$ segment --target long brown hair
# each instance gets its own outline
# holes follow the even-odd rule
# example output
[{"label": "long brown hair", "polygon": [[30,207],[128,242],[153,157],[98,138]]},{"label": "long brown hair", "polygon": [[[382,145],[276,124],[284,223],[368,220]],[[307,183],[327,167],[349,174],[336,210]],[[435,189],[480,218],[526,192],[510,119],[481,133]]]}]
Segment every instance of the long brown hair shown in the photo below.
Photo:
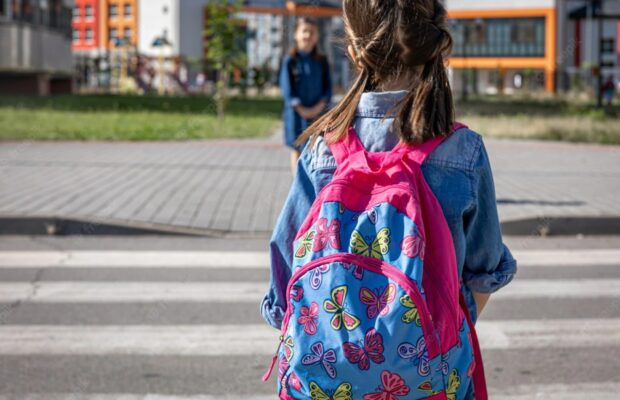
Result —
[{"label": "long brown hair", "polygon": [[363,92],[377,89],[382,83],[405,79],[408,83],[408,94],[396,105],[394,125],[402,140],[408,143],[421,143],[433,137],[448,134],[454,119],[454,105],[446,68],[445,61],[452,48],[452,38],[447,29],[446,10],[438,0],[343,0],[343,12],[348,44],[353,47],[357,56],[353,63],[359,66],[359,74],[351,87],[339,104],[310,126],[297,141],[302,143],[309,139],[311,147],[318,136],[329,131],[328,143],[336,142],[344,137],[355,116],[356,109]]}]

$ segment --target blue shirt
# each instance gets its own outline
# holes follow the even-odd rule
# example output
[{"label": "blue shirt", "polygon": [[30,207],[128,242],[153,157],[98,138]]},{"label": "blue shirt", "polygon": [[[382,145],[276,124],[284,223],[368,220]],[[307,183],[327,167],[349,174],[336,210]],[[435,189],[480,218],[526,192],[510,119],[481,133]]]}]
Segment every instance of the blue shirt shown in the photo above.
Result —
[{"label": "blue shirt", "polygon": [[[468,128],[458,130],[448,137],[431,153],[422,166],[423,175],[442,207],[453,237],[459,271],[464,283],[463,290],[474,321],[477,314],[471,291],[486,293],[494,292],[509,283],[516,273],[517,264],[510,251],[503,243],[497,209],[493,178],[489,159],[481,136]],[[298,163],[297,173],[274,230],[270,245],[271,257],[271,273],[270,286],[261,306],[262,317],[272,326],[280,328],[286,305],[286,287],[292,273],[293,250],[292,243],[318,192],[331,180],[336,167],[335,159],[321,136],[311,149],[305,148]],[[389,151],[400,141],[398,135],[390,128],[394,118],[384,118],[386,114],[407,92],[372,92],[364,93],[357,108],[354,126],[367,151]]]},{"label": "blue shirt", "polygon": [[308,127],[311,122],[303,118],[293,109],[297,106],[312,107],[324,99],[329,105],[332,95],[332,87],[331,76],[328,63],[317,60],[310,54],[298,51],[296,57],[286,56],[283,61],[279,79],[280,88],[284,101],[284,119],[285,143],[290,147],[297,147],[293,143],[302,132]]}]

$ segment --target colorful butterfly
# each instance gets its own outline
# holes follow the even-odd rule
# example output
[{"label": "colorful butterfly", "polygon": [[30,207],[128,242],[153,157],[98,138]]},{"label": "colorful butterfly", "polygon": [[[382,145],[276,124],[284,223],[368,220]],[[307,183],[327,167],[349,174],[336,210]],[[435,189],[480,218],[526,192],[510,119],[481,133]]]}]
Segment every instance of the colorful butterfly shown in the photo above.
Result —
[{"label": "colorful butterfly", "polygon": [[309,385],[310,385],[310,392],[312,400],[352,400],[351,388],[351,384],[345,382],[339,385],[335,391],[329,396],[324,390],[319,387],[317,383],[312,381]]},{"label": "colorful butterfly", "polygon": [[377,315],[386,316],[389,312],[389,304],[395,299],[397,290],[396,285],[390,284],[384,288],[382,292],[379,289],[376,293],[367,288],[362,288],[359,295],[360,301],[368,306],[367,309],[367,315],[369,319],[374,319]]},{"label": "colorful butterfly", "polygon": [[406,236],[401,243],[401,247],[402,251],[406,256],[410,258],[414,258],[419,255],[421,259],[423,259],[424,253],[424,243],[423,239],[419,236]]},{"label": "colorful butterfly", "polygon": [[290,361],[293,356],[294,352],[294,342],[292,337],[291,336],[287,336],[284,340],[284,349],[285,357],[287,361]]},{"label": "colorful butterfly", "polygon": [[300,301],[303,296],[304,290],[303,292],[303,287],[297,285],[293,285],[295,286],[292,286],[290,295],[292,299],[296,301]]},{"label": "colorful butterfly", "polygon": [[377,388],[378,392],[371,393],[364,395],[363,400],[397,400],[401,396],[405,396],[410,392],[410,388],[405,383],[402,377],[398,374],[387,371],[383,371],[381,375],[381,385]]},{"label": "colorful butterfly", "polygon": [[376,258],[382,260],[384,255],[388,253],[390,241],[390,230],[387,228],[382,228],[377,234],[371,245],[368,244],[358,230],[353,231],[350,243],[351,248],[353,253]]},{"label": "colorful butterfly", "polygon": [[409,295],[405,295],[400,298],[400,303],[405,307],[410,309],[403,314],[401,319],[403,322],[408,324],[413,322],[415,320],[416,326],[421,326],[421,321],[419,313],[415,304]]},{"label": "colorful butterfly", "polygon": [[345,286],[341,286],[332,290],[331,296],[332,300],[326,299],[323,306],[325,311],[329,313],[333,313],[334,315],[331,320],[330,324],[334,330],[339,330],[344,325],[345,329],[352,330],[359,326],[361,322],[357,317],[344,310],[344,304],[348,288]]},{"label": "colorful butterfly", "polygon": [[453,369],[450,374],[446,391],[446,395],[448,400],[456,400],[456,397],[457,391],[460,385],[460,377],[459,377],[457,369]]},{"label": "colorful butterfly", "polygon": [[[456,369],[453,369],[448,380],[448,385],[446,389],[446,398],[449,400],[457,400],[456,397],[457,391],[460,384],[460,378]],[[432,389],[432,385],[430,381],[426,381],[418,386],[418,390],[419,389],[425,392],[430,396],[438,395],[440,392],[435,391]]]},{"label": "colorful butterfly", "polygon": [[300,309],[301,316],[297,320],[299,324],[303,325],[305,333],[309,335],[314,335],[317,330],[317,323],[319,310],[319,306],[316,302],[312,302],[310,306],[302,306]]},{"label": "colorful butterfly", "polygon": [[314,244],[312,250],[315,252],[323,250],[328,244],[334,249],[338,250],[341,247],[340,242],[340,220],[336,219],[332,220],[332,224],[328,226],[328,220],[325,218],[320,218],[317,224],[317,231],[314,239]]},{"label": "colorful butterfly", "polygon": [[322,282],[322,275],[327,272],[329,271],[329,265],[322,265],[313,269],[310,275],[310,284],[312,288],[316,290],[317,289],[321,286]]},{"label": "colorful butterfly", "polygon": [[386,359],[383,355],[384,350],[382,337],[374,328],[370,328],[366,333],[365,338],[365,342],[362,347],[347,341],[343,346],[343,351],[345,356],[348,361],[354,364],[358,364],[359,370],[368,370],[370,366],[370,360],[377,364],[383,363]]},{"label": "colorful butterfly", "polygon": [[295,258],[304,258],[310,251],[312,247],[315,236],[315,231],[309,230],[299,241],[300,246],[295,253]]},{"label": "colorful butterfly", "polygon": [[425,338],[422,335],[415,346],[412,344],[407,342],[403,343],[398,347],[397,351],[400,357],[406,359],[412,359],[413,363],[418,366],[418,372],[420,376],[428,376],[430,373],[430,365],[426,348]]},{"label": "colorful butterfly", "polygon": [[353,269],[353,275],[356,279],[361,280],[363,279],[364,270],[363,267],[354,264],[344,263],[343,262],[343,267],[348,270]]},{"label": "colorful butterfly", "polygon": [[447,361],[449,358],[449,353],[447,352],[442,354],[441,361],[436,370],[441,371],[444,376],[448,375],[449,370],[449,366]]},{"label": "colorful butterfly", "polygon": [[337,372],[335,368],[332,364],[336,363],[337,360],[335,351],[331,348],[324,352],[323,342],[316,342],[311,346],[312,354],[303,355],[302,362],[303,365],[313,365],[320,364],[330,378],[335,379],[337,375]]}]

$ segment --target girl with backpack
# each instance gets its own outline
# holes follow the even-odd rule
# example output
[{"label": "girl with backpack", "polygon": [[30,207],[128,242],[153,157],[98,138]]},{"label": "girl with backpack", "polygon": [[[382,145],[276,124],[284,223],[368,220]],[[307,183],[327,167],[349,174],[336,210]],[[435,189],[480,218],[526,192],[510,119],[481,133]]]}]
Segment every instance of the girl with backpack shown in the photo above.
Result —
[{"label": "girl with backpack", "polygon": [[502,241],[491,166],[481,135],[454,120],[454,107],[445,64],[453,42],[446,26],[446,12],[439,0],[343,0],[343,12],[350,56],[360,75],[339,104],[307,129],[299,140],[310,139],[300,158],[296,176],[271,239],[271,284],[261,306],[262,317],[281,332],[280,342],[264,381],[275,367],[279,398],[323,400],[487,399],[486,383],[474,323],[492,293],[509,283],[516,272],[516,261]]},{"label": "girl with backpack", "polygon": [[291,158],[291,168],[294,173],[303,143],[296,142],[300,135],[308,128],[311,123],[325,111],[331,101],[332,89],[330,70],[326,57],[318,51],[319,31],[318,21],[308,17],[300,17],[296,22],[294,37],[295,45],[291,52],[283,59],[280,72],[279,82],[284,102],[284,128],[285,144],[292,149]]}]

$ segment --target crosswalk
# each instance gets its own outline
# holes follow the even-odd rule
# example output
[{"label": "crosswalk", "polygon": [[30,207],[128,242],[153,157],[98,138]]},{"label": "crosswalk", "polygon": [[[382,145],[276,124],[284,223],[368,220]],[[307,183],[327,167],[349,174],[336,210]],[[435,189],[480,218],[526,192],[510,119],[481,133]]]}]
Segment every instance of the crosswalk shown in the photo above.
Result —
[{"label": "crosswalk", "polygon": [[[261,375],[275,349],[278,332],[266,325],[259,316],[259,303],[268,285],[268,253],[260,252],[190,251],[6,251],[0,252],[0,399],[53,400],[149,400],[274,399],[275,382],[260,383]],[[494,296],[477,325],[486,363],[491,399],[616,399],[620,390],[620,249],[594,250],[536,250],[512,252],[519,261],[518,278]]]}]

